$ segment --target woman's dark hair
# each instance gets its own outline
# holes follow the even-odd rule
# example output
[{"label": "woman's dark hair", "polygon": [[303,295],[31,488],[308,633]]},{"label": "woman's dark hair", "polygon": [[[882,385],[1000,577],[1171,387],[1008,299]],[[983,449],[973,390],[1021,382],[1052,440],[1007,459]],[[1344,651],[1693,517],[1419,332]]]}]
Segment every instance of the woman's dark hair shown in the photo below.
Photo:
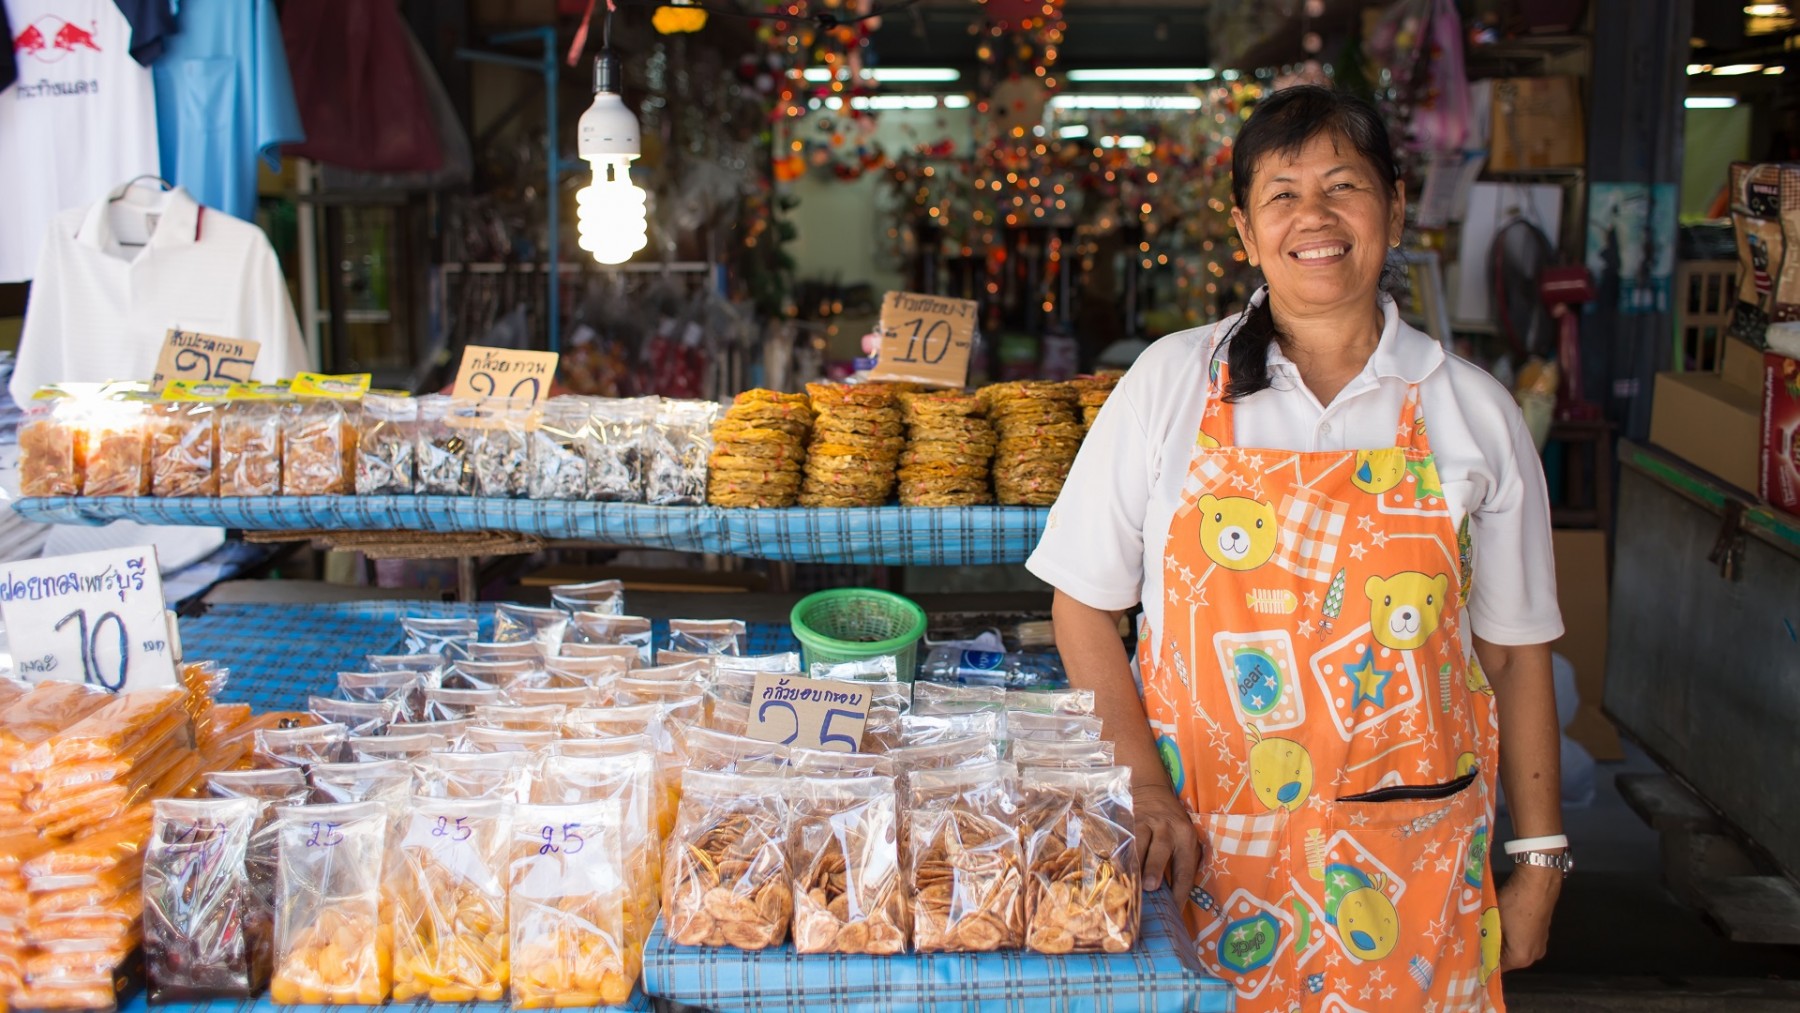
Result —
[{"label": "woman's dark hair", "polygon": [[[1237,136],[1232,151],[1232,194],[1238,209],[1247,208],[1250,187],[1256,166],[1267,154],[1297,155],[1307,143],[1323,133],[1341,139],[1365,159],[1392,188],[1402,177],[1386,125],[1375,109],[1361,98],[1322,87],[1307,85],[1282,89],[1260,102]],[[1267,368],[1268,349],[1279,335],[1267,297],[1242,315],[1228,338],[1214,345],[1225,348],[1230,371],[1225,398],[1235,402],[1272,385]]]}]

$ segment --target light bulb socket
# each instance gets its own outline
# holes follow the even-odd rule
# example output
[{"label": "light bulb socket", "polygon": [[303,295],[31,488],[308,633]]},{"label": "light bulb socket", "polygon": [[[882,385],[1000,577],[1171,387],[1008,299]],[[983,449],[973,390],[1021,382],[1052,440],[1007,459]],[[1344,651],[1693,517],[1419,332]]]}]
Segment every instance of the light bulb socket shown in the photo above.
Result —
[{"label": "light bulb socket", "polygon": [[594,92],[601,93],[622,94],[622,64],[615,52],[609,49],[604,49],[594,59]]}]

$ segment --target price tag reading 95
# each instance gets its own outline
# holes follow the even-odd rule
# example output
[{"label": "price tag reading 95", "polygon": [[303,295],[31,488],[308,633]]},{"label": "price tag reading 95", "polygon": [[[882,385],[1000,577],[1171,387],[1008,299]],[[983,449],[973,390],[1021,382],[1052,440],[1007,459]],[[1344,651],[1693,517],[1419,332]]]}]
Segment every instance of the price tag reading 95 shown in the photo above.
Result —
[{"label": "price tag reading 95", "polygon": [[848,752],[858,752],[874,689],[870,684],[811,679],[804,676],[763,673],[755,676],[748,733],[749,738],[797,747]]},{"label": "price tag reading 95", "polygon": [[466,347],[453,388],[453,396],[466,401],[488,398],[515,398],[536,402],[549,395],[559,359],[558,353],[508,349],[471,345]]},{"label": "price tag reading 95", "polygon": [[152,376],[151,392],[160,394],[170,380],[183,380],[206,383],[249,383],[252,379],[252,373],[260,348],[260,342],[247,339],[227,338],[170,328],[166,333]]},{"label": "price tag reading 95", "polygon": [[62,680],[89,683],[114,692],[177,685],[175,663],[178,647],[172,643],[154,547],[142,546],[0,564],[0,617],[5,623],[16,674],[28,681]]},{"label": "price tag reading 95", "polygon": [[878,328],[881,340],[878,362],[870,374],[871,379],[913,382],[932,386],[960,388],[966,384],[977,319],[977,305],[974,301],[889,291],[883,301]]}]

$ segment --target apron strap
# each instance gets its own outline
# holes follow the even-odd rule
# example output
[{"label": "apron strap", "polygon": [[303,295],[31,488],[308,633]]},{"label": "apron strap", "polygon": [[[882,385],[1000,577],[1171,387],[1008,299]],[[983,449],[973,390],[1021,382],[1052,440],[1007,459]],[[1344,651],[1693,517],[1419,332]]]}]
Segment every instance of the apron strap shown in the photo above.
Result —
[{"label": "apron strap", "polygon": [[1410,451],[1423,455],[1431,455],[1431,450],[1424,413],[1420,404],[1419,384],[1413,383],[1408,386],[1399,415],[1396,431],[1399,445]]}]

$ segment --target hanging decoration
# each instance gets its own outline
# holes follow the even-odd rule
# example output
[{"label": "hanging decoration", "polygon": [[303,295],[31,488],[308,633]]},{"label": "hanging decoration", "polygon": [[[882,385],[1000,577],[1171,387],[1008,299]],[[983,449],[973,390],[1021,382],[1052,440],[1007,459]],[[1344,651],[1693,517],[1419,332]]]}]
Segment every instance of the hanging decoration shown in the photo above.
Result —
[{"label": "hanging decoration", "polygon": [[657,32],[664,35],[670,35],[696,32],[705,27],[709,15],[692,0],[672,0],[671,5],[657,7],[652,16],[652,25]]}]

